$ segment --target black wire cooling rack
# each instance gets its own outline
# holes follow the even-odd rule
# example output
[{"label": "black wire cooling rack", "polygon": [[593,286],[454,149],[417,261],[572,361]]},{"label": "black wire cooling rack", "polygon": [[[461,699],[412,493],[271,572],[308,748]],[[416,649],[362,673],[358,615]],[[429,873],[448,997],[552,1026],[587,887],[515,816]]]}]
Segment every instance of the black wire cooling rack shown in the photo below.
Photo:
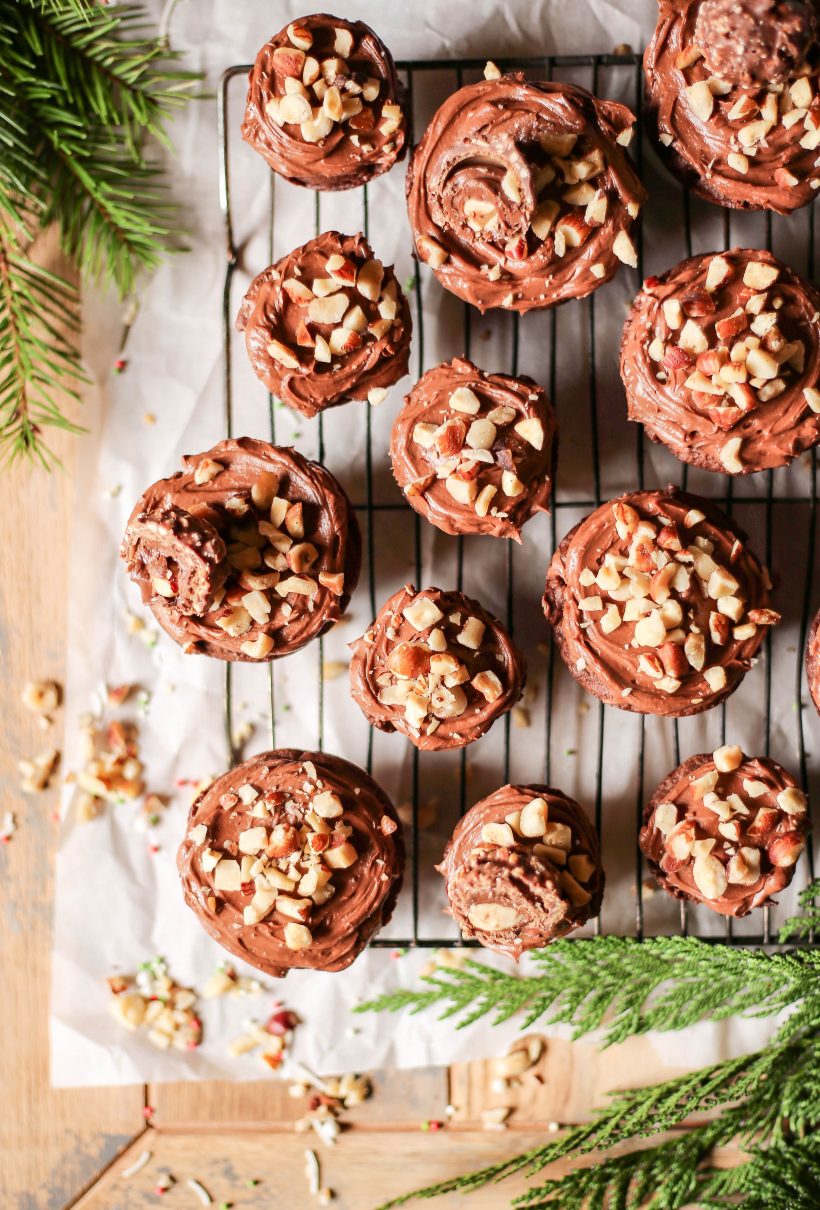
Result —
[{"label": "black wire cooling rack", "polygon": [[[427,268],[413,263],[402,190],[385,188],[383,179],[346,194],[313,194],[282,182],[237,138],[248,64],[226,70],[217,102],[221,152],[219,182],[227,256],[223,298],[225,431],[232,434],[257,384],[237,386],[241,358],[233,325],[245,281],[291,247],[328,228],[363,231],[380,256],[380,236],[402,223],[414,326],[413,377],[439,360],[466,353],[490,371],[526,372],[544,385],[558,410],[561,443],[552,515],[526,527],[523,547],[484,538],[448,538],[435,533],[403,501],[389,474],[387,435],[400,391],[379,409],[353,403],[294,429],[296,419],[268,395],[266,406],[255,402],[241,431],[295,446],[330,466],[349,489],[362,524],[365,558],[356,604],[361,603],[363,628],[404,579],[471,591],[502,616],[527,654],[534,694],[529,727],[512,726],[509,714],[486,738],[456,754],[421,754],[400,736],[378,736],[360,719],[362,763],[402,801],[408,833],[408,873],[395,921],[372,945],[384,948],[465,946],[445,914],[441,880],[431,869],[456,818],[474,801],[510,779],[560,785],[592,811],[601,839],[609,886],[602,915],[589,930],[644,936],[682,933],[739,945],[770,944],[794,900],[763,909],[740,923],[676,902],[653,890],[636,843],[643,808],[655,785],[682,758],[732,738],[748,751],[772,755],[796,773],[809,790],[814,779],[807,728],[818,725],[803,680],[803,649],[816,598],[817,474],[815,450],[789,469],[735,480],[687,468],[644,439],[642,427],[628,424],[617,368],[617,331],[645,272],[661,272],[686,255],[740,245],[765,246],[810,278],[815,277],[815,206],[786,218],[723,211],[693,198],[664,172],[646,142],[640,119],[631,153],[651,196],[638,235],[638,266],[585,300],[551,312],[481,316],[444,293]],[[544,573],[556,543],[580,517],[619,491],[673,483],[714,499],[750,532],[754,549],[773,570],[784,626],[768,636],[761,658],[732,699],[695,720],[652,720],[605,707],[584,695],[557,658],[538,604]],[[497,60],[502,70],[523,70],[531,78],[570,80],[641,112],[642,76],[639,56],[630,54]],[[397,65],[410,93],[415,131],[422,131],[445,94],[482,75],[485,60],[406,61]],[[326,689],[325,638],[313,645],[308,674],[317,679],[317,745],[326,743],[328,722],[351,706],[345,692]],[[252,262],[238,219],[268,196],[266,260]],[[303,653],[270,665],[269,702],[272,746],[281,745],[281,668]],[[225,730],[232,753],[238,669],[226,666]],[[342,424],[359,430],[356,458],[333,465]],[[284,208],[301,211],[302,237],[276,247]],[[797,870],[796,888],[814,875],[811,845]],[[566,748],[567,728],[579,746]]]}]

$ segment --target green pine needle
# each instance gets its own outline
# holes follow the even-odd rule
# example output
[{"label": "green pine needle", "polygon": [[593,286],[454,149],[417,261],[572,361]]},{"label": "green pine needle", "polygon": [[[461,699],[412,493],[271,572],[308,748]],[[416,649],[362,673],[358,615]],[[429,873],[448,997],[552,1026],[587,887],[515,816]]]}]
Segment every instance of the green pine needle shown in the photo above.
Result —
[{"label": "green pine needle", "polygon": [[187,102],[199,77],[176,67],[177,56],[149,30],[140,8],[124,4],[110,10],[87,0],[0,0],[0,366],[0,455],[5,461],[28,455],[46,466],[52,461],[42,431],[49,426],[79,431],[63,414],[59,397],[77,398],[76,388],[83,380],[77,349],[77,295],[70,284],[35,267],[27,258],[28,247],[37,229],[55,223],[63,252],[75,263],[83,279],[112,286],[122,298],[131,293],[141,272],[153,269],[167,252],[182,247],[182,236],[155,151],[158,143],[169,145],[168,124],[177,110]]},{"label": "green pine needle", "polygon": [[[808,949],[773,953],[714,945],[689,938],[630,939],[603,937],[559,942],[533,955],[540,970],[530,977],[511,976],[470,960],[461,968],[441,967],[423,980],[425,987],[391,993],[359,1007],[358,1011],[420,1011],[438,1006],[442,1017],[459,1016],[459,1029],[485,1016],[497,1023],[520,1013],[523,1030],[540,1020],[572,1024],[575,1038],[606,1025],[603,1046],[651,1030],[678,1030],[703,1019],[772,1015],[793,1008],[769,1045],[761,1051],[615,1096],[594,1118],[517,1156],[394,1199],[379,1210],[494,1184],[518,1172],[533,1177],[556,1160],[605,1153],[600,1161],[531,1187],[512,1204],[532,1210],[678,1210],[692,1204],[711,1210],[740,1205],[757,1210],[805,1210],[820,1205],[820,954]],[[810,936],[819,924],[820,879],[800,895],[801,915],[784,926],[780,940]],[[749,1153],[747,1161],[725,1170],[714,1163],[714,1149],[734,1143]],[[709,1114],[709,1121],[680,1132],[689,1118]]]}]

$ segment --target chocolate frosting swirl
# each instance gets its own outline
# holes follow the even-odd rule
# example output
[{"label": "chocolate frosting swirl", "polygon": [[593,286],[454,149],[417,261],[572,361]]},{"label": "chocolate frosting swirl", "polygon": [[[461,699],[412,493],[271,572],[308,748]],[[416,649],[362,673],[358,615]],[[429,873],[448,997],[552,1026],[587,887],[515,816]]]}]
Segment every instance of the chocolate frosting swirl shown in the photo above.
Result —
[{"label": "chocolate frosting swirl", "polygon": [[225,544],[218,531],[205,516],[196,516],[174,505],[160,505],[156,509],[138,514],[132,518],[125,536],[122,554],[127,563],[133,579],[149,590],[150,596],[172,594],[179,612],[187,614],[204,614],[214,605],[217,594],[226,581],[230,569]]},{"label": "chocolate frosting swirl", "polygon": [[736,249],[689,258],[658,278],[649,278],[632,306],[621,344],[621,370],[631,419],[643,423],[650,438],[666,445],[680,460],[715,472],[745,474],[786,465],[797,455],[816,444],[820,436],[820,339],[820,292],[764,250]]},{"label": "chocolate frosting swirl", "polygon": [[561,792],[544,785],[506,785],[474,805],[458,823],[438,869],[444,877],[451,912],[465,938],[477,938],[484,947],[519,958],[524,951],[542,947],[599,914],[605,885],[596,832],[580,806]]},{"label": "chocolate frosting swirl", "polygon": [[262,47],[249,74],[249,87],[241,135],[278,174],[297,184],[324,191],[354,188],[389,170],[404,155],[409,137],[407,92],[397,76],[392,56],[376,34],[364,23],[317,13],[294,21]]},{"label": "chocolate frosting swirl", "polygon": [[781,616],[769,608],[768,578],[739,527],[711,503],[670,486],[665,490],[626,494],[599,507],[567,534],[555,553],[547,573],[544,609],[560,652],[570,672],[586,689],[607,704],[640,713],[678,717],[702,712],[728,697],[738,686],[763,641],[767,626],[778,623]]},{"label": "chocolate frosting swirl", "polygon": [[474,600],[458,592],[444,592],[434,587],[418,591],[408,584],[387,601],[366,633],[351,644],[350,683],[352,696],[372,726],[387,732],[398,731],[407,736],[418,748],[431,751],[462,747],[481,737],[500,715],[511,709],[523,691],[526,673],[524,657],[499,622]]},{"label": "chocolate frosting swirl", "polygon": [[131,576],[160,625],[184,650],[230,661],[272,660],[296,650],[327,630],[345,611],[358,580],[362,547],[356,517],[342,487],[326,468],[291,449],[248,438],[224,441],[203,454],[183,457],[183,470],[152,485],[137,502],[129,520],[121,552]]},{"label": "chocolate frosting swirl", "polygon": [[395,278],[394,270],[377,259],[362,235],[348,236],[329,230],[311,240],[259,274],[248,289],[235,322],[239,331],[244,331],[248,355],[255,373],[270,391],[290,407],[311,418],[325,409],[356,399],[378,404],[384,399],[388,388],[407,373],[412,325],[408,303]]},{"label": "chocolate frosting swirl", "polygon": [[820,50],[813,42],[805,64],[795,69],[785,82],[755,87],[712,75],[695,37],[702,0],[659,0],[659,21],[644,56],[648,107],[663,159],[688,188],[708,200],[732,208],[769,209],[785,215],[813,200],[820,175],[817,163],[820,144],[820,95],[818,89]]},{"label": "chocolate frosting swirl", "polygon": [[410,392],[393,425],[390,452],[394,476],[412,507],[447,534],[485,534],[520,541],[520,529],[535,513],[548,511],[557,449],[557,419],[544,391],[530,378],[485,373],[467,359],[456,359],[428,370]]},{"label": "chocolate frosting swirl", "polygon": [[324,753],[282,749],[260,754],[227,772],[198,796],[190,811],[186,837],[179,849],[178,862],[185,900],[207,932],[231,953],[276,978],[297,967],[337,972],[349,966],[392,915],[402,880],[404,849],[399,820],[387,794],[362,770],[344,759]]},{"label": "chocolate frosting swirl", "polygon": [[694,755],[675,769],[657,788],[646,810],[639,843],[659,884],[674,897],[699,902],[725,916],[744,916],[789,885],[804,844],[809,824],[805,796],[794,779],[779,763],[764,757],[747,757],[737,747],[726,747],[713,754]]},{"label": "chocolate frosting swirl", "polygon": [[622,148],[632,136],[635,117],[625,106],[596,99],[584,89],[567,83],[527,82],[520,73],[467,85],[448,98],[436,113],[412,156],[407,175],[408,210],[418,257],[432,266],[443,286],[483,312],[495,306],[523,312],[585,296],[614,275],[620,262],[638,264],[629,231],[646,195]]},{"label": "chocolate frosting swirl", "polygon": [[820,714],[820,611],[818,611],[813,618],[808,634],[805,655],[807,680],[812,699],[818,714]]},{"label": "chocolate frosting swirl", "polygon": [[785,82],[804,63],[809,49],[817,34],[817,21],[813,6],[796,0],[702,0],[697,16],[695,38],[710,71],[719,77],[743,85],[761,87]]}]

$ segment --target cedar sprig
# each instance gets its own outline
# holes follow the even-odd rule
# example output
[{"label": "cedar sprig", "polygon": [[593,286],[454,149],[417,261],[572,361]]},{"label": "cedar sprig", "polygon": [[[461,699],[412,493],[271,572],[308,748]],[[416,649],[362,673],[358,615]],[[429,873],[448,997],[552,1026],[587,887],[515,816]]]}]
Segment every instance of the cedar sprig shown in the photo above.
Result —
[{"label": "cedar sprig", "polygon": [[522,1029],[544,1018],[548,1024],[569,1023],[575,1039],[607,1024],[603,1046],[652,1030],[681,1029],[702,1019],[720,1020],[740,1014],[751,1016],[773,1015],[803,996],[820,975],[820,954],[810,949],[775,954],[711,944],[694,938],[661,937],[644,940],[606,936],[588,939],[562,940],[532,955],[539,973],[522,978],[469,959],[462,967],[440,967],[422,979],[424,987],[393,991],[359,1006],[356,1011],[396,1011],[407,1008],[413,1013],[442,1005],[441,1019],[458,1016],[458,1029],[490,1015],[496,1025],[522,1013]]},{"label": "cedar sprig", "polygon": [[[535,955],[539,973],[519,979],[471,961],[463,968],[440,968],[425,979],[425,988],[391,993],[358,1010],[444,1007],[443,1016],[462,1015],[461,1026],[487,1015],[497,1022],[520,1012],[524,1029],[543,1016],[572,1024],[575,1037],[596,1030],[611,1017],[603,1045],[652,1029],[681,1029],[699,1019],[720,1019],[740,1013],[759,1017],[794,1008],[767,1047],[757,1052],[613,1097],[592,1119],[511,1158],[386,1202],[380,1210],[493,1184],[520,1172],[532,1178],[555,1160],[602,1155],[598,1162],[531,1187],[512,1204],[532,1210],[639,1210],[677,1210],[690,1204],[713,1210],[738,1205],[760,1210],[806,1210],[820,1204],[820,959],[811,949],[772,953],[714,945],[687,938],[659,938],[642,941],[601,937],[588,940],[559,942]],[[820,923],[816,903],[820,881],[813,882],[800,897],[801,916],[785,925],[780,939],[808,936]],[[714,1149],[737,1142],[749,1153],[746,1161],[728,1171],[715,1163]],[[680,1133],[688,1119],[706,1114],[710,1120]]]},{"label": "cedar sprig", "polygon": [[87,0],[0,0],[0,273],[0,364],[3,368],[0,396],[0,459],[29,455],[49,464],[43,430],[52,426],[76,431],[63,414],[60,395],[74,396],[82,377],[76,346],[77,293],[71,284],[35,269],[27,255],[37,230],[55,224],[63,252],[73,261],[83,279],[112,286],[122,298],[133,290],[139,273],[154,268],[165,253],[182,246],[181,233],[156,152],[157,143],[168,143],[168,122],[191,95],[199,76],[178,68],[177,55],[150,31],[140,8],[127,4],[108,9]]}]

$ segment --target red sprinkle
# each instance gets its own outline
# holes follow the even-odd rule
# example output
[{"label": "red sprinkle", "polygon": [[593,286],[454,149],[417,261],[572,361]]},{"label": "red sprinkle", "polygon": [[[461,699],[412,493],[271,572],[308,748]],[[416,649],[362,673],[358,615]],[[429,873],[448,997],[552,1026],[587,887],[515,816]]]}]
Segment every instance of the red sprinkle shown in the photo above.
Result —
[{"label": "red sprinkle", "polygon": [[120,358],[114,362],[114,369],[115,373],[119,374],[123,372],[126,368],[128,363],[126,359]]},{"label": "red sprinkle", "polygon": [[273,1013],[265,1025],[265,1031],[275,1036],[281,1036],[293,1029],[299,1024],[299,1020],[295,1013],[289,1010],[283,1010]]}]

